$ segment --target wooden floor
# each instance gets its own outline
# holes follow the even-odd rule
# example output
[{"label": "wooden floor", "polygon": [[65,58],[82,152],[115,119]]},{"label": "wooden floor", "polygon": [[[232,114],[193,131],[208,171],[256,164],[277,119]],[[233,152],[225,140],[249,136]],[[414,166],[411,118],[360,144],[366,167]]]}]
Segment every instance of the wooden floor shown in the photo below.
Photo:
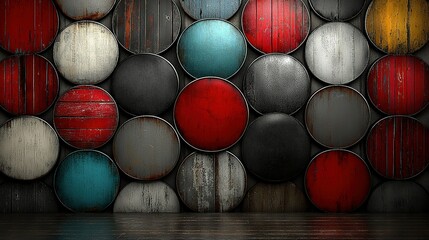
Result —
[{"label": "wooden floor", "polygon": [[0,239],[137,239],[271,239],[402,239],[429,239],[429,215],[344,215],[322,214],[245,214],[241,213],[223,214],[199,214],[184,213],[180,214],[84,214],[38,215],[34,214],[28,215],[0,215]]}]

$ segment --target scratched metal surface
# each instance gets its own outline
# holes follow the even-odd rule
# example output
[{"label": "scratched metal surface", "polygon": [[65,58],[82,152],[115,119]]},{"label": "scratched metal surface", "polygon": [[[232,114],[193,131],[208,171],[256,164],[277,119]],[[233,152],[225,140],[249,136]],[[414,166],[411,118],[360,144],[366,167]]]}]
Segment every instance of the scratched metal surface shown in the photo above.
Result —
[{"label": "scratched metal surface", "polygon": [[309,0],[309,3],[314,12],[320,17],[328,21],[347,21],[357,16],[363,9],[365,5],[365,1],[370,1],[368,0],[352,0],[354,1],[346,0]]},{"label": "scratched metal surface", "polygon": [[98,20],[106,16],[112,9],[115,4],[116,0],[72,0],[74,1],[66,0],[55,0],[57,7],[61,10],[63,14],[70,18],[74,20]]},{"label": "scratched metal surface", "polygon": [[215,18],[228,19],[232,17],[239,9],[242,1],[240,0],[181,0],[180,2],[183,9],[190,17],[197,20],[207,18]]}]

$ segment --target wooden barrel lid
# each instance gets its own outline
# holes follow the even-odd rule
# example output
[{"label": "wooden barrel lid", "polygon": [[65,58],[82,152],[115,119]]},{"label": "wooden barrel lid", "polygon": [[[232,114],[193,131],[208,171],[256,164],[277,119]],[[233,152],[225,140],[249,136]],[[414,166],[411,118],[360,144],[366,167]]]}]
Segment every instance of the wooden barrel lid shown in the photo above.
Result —
[{"label": "wooden barrel lid", "polygon": [[331,21],[347,21],[357,16],[363,10],[366,0],[355,0],[351,1],[343,0],[308,0],[311,7],[318,16],[326,20]]},{"label": "wooden barrel lid", "polygon": [[307,37],[310,31],[310,14],[305,4],[300,0],[249,0],[244,7],[242,15],[242,29],[250,45],[262,53],[291,53],[301,46]]},{"label": "wooden barrel lid", "polygon": [[283,54],[268,54],[257,58],[248,68],[243,84],[243,91],[250,106],[258,113],[263,114],[274,112],[280,112],[288,114],[292,114],[298,111],[308,100],[310,93],[310,78],[305,67],[297,60],[291,56]]},{"label": "wooden barrel lid", "polygon": [[305,112],[305,122],[308,131],[314,140],[325,147],[336,148],[346,148],[355,144],[361,140],[365,136],[370,124],[370,109],[368,103],[361,93],[350,87],[346,86],[337,85],[335,86],[328,86],[316,91],[309,99]]},{"label": "wooden barrel lid", "polygon": [[70,210],[76,212],[84,212],[101,211],[107,208],[114,200],[118,192],[120,179],[119,172],[116,166],[108,156],[101,152],[93,150],[79,150],[69,154],[61,161],[56,170],[54,177],[54,186],[55,192],[58,198],[63,205]]},{"label": "wooden barrel lid", "polygon": [[273,213],[296,212],[304,212],[308,210],[308,206],[307,199],[304,193],[293,183],[289,182],[278,184],[270,184],[261,182],[257,184],[249,190],[246,196],[243,201],[243,212],[268,212]]},{"label": "wooden barrel lid", "polygon": [[62,13],[68,17],[74,20],[82,20],[86,19],[91,20],[98,20],[106,16],[112,9],[116,1],[117,0],[72,0],[74,1],[66,0],[55,0]]},{"label": "wooden barrel lid", "polygon": [[0,171],[9,177],[21,180],[30,180],[38,178],[48,173],[54,166],[58,158],[60,147],[59,140],[53,128],[46,122],[40,118],[29,116],[23,116],[11,119],[5,123],[0,128]]},{"label": "wooden barrel lid", "polygon": [[142,53],[154,53],[158,54],[164,52],[173,45],[180,33],[181,25],[181,17],[179,9],[173,0],[120,0],[117,5],[114,11],[112,21],[113,30],[121,46],[130,52],[135,54]]},{"label": "wooden barrel lid", "polygon": [[180,135],[185,142],[192,147],[198,150],[210,152],[225,150],[237,143],[244,133],[248,122],[249,114],[248,106],[244,97],[240,90],[230,82],[219,78],[202,78],[194,81],[187,85],[180,93],[176,101],[174,109],[174,121]]},{"label": "wooden barrel lid", "polygon": [[166,121],[158,117],[152,116],[139,116],[126,121],[118,130],[113,141],[113,152],[114,158],[119,168],[128,176],[140,180],[154,180],[159,179],[169,174],[176,165],[180,154],[180,139],[173,127]]},{"label": "wooden barrel lid", "polygon": [[202,212],[227,212],[232,210],[240,204],[245,195],[246,187],[246,173],[244,167],[236,156],[229,152],[224,152],[212,154],[206,154],[195,152],[184,159],[179,167],[176,178],[177,191],[184,204],[193,211]]},{"label": "wooden barrel lid", "polygon": [[329,84],[346,84],[358,78],[363,73],[367,66],[369,61],[369,45],[365,37],[359,29],[348,23],[339,22],[325,23],[319,27],[310,34],[307,40],[305,48],[305,59],[309,69],[320,80]]},{"label": "wooden barrel lid", "polygon": [[421,173],[429,164],[429,129],[425,128],[420,122],[413,118],[404,116],[390,116],[380,120],[373,126],[368,135],[367,144],[367,156],[371,165],[377,173],[386,178],[399,180],[412,178]]},{"label": "wooden barrel lid", "polygon": [[51,0],[40,0],[36,1],[32,0],[0,0],[0,18],[2,23],[0,25],[0,47],[11,53],[38,53],[44,51],[53,43],[59,28],[59,19],[57,10]]},{"label": "wooden barrel lid", "polygon": [[61,139],[68,144],[73,147],[81,149],[91,149],[98,148],[105,144],[113,137],[119,122],[119,114],[117,106],[114,100],[107,91],[99,87],[88,85],[74,87],[65,92],[58,100],[54,108],[54,125]]},{"label": "wooden barrel lid", "polygon": [[386,114],[397,115],[413,115],[423,110],[429,104],[429,65],[422,60],[414,56],[409,55],[405,56],[391,56],[385,56],[377,60],[371,68],[367,81],[367,87],[369,99],[377,109]]},{"label": "wooden barrel lid", "polygon": [[125,186],[120,192],[114,203],[114,212],[129,212],[152,213],[176,213],[180,212],[180,202],[174,190],[166,184],[160,181],[153,182],[132,182]]},{"label": "wooden barrel lid", "polygon": [[55,65],[62,76],[73,84],[96,84],[101,82],[108,78],[114,70],[117,64],[119,57],[119,48],[115,37],[111,31],[105,26],[97,22],[84,20],[72,23],[60,32],[55,42],[53,50],[53,57]]},{"label": "wooden barrel lid", "polygon": [[296,176],[304,170],[310,160],[310,139],[303,125],[295,118],[286,114],[280,113],[271,113],[260,117],[253,121],[249,126],[243,138],[241,149],[243,162],[248,170],[261,179],[267,181],[285,181]]},{"label": "wooden barrel lid", "polygon": [[370,172],[366,164],[359,156],[352,152],[347,150],[327,150],[315,156],[308,167],[305,176],[305,184],[306,192],[311,202],[320,210],[328,212],[352,212],[361,206],[367,198],[371,188],[371,179]]},{"label": "wooden barrel lid", "polygon": [[122,109],[133,115],[158,115],[169,109],[176,99],[179,89],[179,78],[174,67],[169,61],[162,57],[154,54],[140,54],[129,57],[120,63],[113,76],[111,86],[112,94]]},{"label": "wooden barrel lid", "polygon": [[53,104],[59,92],[59,79],[56,70],[50,62],[42,56],[36,55],[22,55],[18,56],[12,56],[5,59],[0,62],[0,85],[2,88],[0,91],[0,106],[12,115],[37,115],[41,114],[50,108]]},{"label": "wooden barrel lid", "polygon": [[204,19],[195,22],[185,29],[178,40],[177,49],[177,56],[180,64],[185,71],[193,78],[199,78],[211,76],[219,77],[227,79],[236,74],[241,68],[245,61],[247,53],[247,46],[245,38],[238,28],[227,21],[219,19]]},{"label": "wooden barrel lid", "polygon": [[365,21],[365,29],[370,40],[378,49],[386,53],[395,54],[402,54],[413,53],[425,45],[429,38],[429,27],[428,23],[429,15],[429,4],[427,0],[373,0],[367,9]]},{"label": "wooden barrel lid", "polygon": [[239,9],[241,5],[241,0],[207,0],[203,1],[199,0],[182,0],[180,2],[183,9],[190,17],[197,20],[201,19],[210,18],[215,18],[228,19],[232,17]]}]

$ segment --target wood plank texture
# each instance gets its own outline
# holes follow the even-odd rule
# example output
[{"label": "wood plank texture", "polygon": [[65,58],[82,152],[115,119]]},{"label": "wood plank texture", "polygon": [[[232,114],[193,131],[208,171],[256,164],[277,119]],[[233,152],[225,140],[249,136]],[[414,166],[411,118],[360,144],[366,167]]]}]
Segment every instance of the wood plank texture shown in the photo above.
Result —
[{"label": "wood plank texture", "polygon": [[116,1],[117,0],[76,0],[72,1],[66,0],[55,0],[62,13],[68,17],[74,20],[85,20],[83,19],[92,20],[98,20],[106,16],[112,9]]},{"label": "wood plank texture", "polygon": [[232,17],[239,9],[241,4],[241,0],[203,0],[205,1],[199,0],[181,0],[180,2],[183,9],[190,17],[197,20],[207,18],[215,18],[228,19]]},{"label": "wood plank texture", "polygon": [[363,10],[366,0],[352,0],[354,1],[346,0],[309,0],[310,5],[317,15],[326,20],[331,21],[347,21],[355,17]]}]

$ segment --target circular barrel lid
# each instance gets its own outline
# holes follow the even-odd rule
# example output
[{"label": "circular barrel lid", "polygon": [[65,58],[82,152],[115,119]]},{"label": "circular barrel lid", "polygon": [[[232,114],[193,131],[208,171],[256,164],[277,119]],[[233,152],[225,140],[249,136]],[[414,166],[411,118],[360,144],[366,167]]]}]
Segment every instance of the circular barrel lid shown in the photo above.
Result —
[{"label": "circular barrel lid", "polygon": [[160,181],[153,182],[132,182],[125,186],[120,192],[115,201],[113,212],[129,212],[152,213],[176,213],[180,212],[180,202],[174,190],[166,184]]},{"label": "circular barrel lid", "polygon": [[2,20],[0,26],[0,47],[11,53],[36,53],[44,51],[53,43],[59,28],[59,19],[57,10],[51,0],[40,0],[36,1],[32,0],[0,0],[0,19]]},{"label": "circular barrel lid", "polygon": [[224,152],[212,154],[205,154],[195,152],[186,157],[179,167],[176,178],[177,191],[184,204],[193,211],[202,212],[227,212],[232,210],[240,204],[245,195],[246,187],[246,173],[244,167],[236,156],[229,152]]},{"label": "circular barrel lid", "polygon": [[109,29],[100,23],[92,21],[79,21],[71,24],[61,31],[55,42],[53,50],[53,56],[54,62],[58,70],[64,78],[74,84],[96,84],[101,82],[108,78],[114,70],[117,64],[119,57],[119,48],[115,37]]},{"label": "circular barrel lid", "polygon": [[296,176],[304,170],[310,159],[310,139],[302,124],[298,120],[291,116],[281,113],[271,113],[260,117],[253,121],[249,126],[242,140],[242,154],[243,162],[248,170],[255,175],[263,180],[270,181],[285,181]]},{"label": "circular barrel lid", "polygon": [[74,20],[82,20],[86,19],[93,20],[98,20],[106,16],[112,9],[116,1],[117,0],[72,0],[74,1],[66,0],[55,0],[58,6],[63,13],[65,15],[70,18]]},{"label": "circular barrel lid", "polygon": [[54,186],[55,192],[60,202],[68,209],[75,212],[87,212],[102,211],[108,207],[114,201],[119,189],[120,178],[118,170],[116,166],[110,158],[105,154],[101,152],[93,150],[80,150],[71,153],[61,161],[56,170],[54,177]]},{"label": "circular barrel lid", "polygon": [[425,128],[420,122],[413,118],[404,116],[390,116],[380,120],[373,126],[368,135],[367,144],[367,155],[370,163],[377,173],[386,178],[400,180],[414,177],[423,171],[429,164],[429,129]]},{"label": "circular barrel lid", "polygon": [[44,57],[37,55],[21,55],[17,56],[12,56],[5,59],[0,62],[0,85],[2,88],[0,91],[0,106],[12,115],[37,115],[41,114],[50,108],[53,104],[59,92],[59,79],[56,71],[52,64]]},{"label": "circular barrel lid", "polygon": [[370,110],[367,102],[361,93],[350,87],[337,85],[324,87],[313,94],[307,104],[305,112],[305,122],[308,131],[314,140],[325,147],[336,148],[347,148],[357,143],[365,136],[370,124]]},{"label": "circular barrel lid", "polygon": [[190,17],[197,20],[207,18],[215,18],[228,19],[232,17],[239,9],[241,4],[241,0],[204,0],[206,1],[198,0],[182,0],[180,2],[183,9]]},{"label": "circular barrel lid", "polygon": [[180,153],[180,140],[174,128],[166,121],[160,118],[153,116],[139,116],[126,121],[118,130],[113,141],[113,156],[119,168],[127,175],[135,179],[142,180],[154,180],[159,179],[169,174],[175,166],[178,160]]},{"label": "circular barrel lid", "polygon": [[58,100],[54,108],[54,125],[60,137],[68,144],[73,147],[81,149],[88,149],[99,148],[110,140],[113,136],[118,125],[119,119],[119,114],[116,103],[107,91],[99,87],[88,85],[74,87],[65,92]]},{"label": "circular barrel lid", "polygon": [[136,115],[158,115],[166,111],[174,102],[177,96],[179,89],[179,78],[173,65],[167,60],[160,56],[152,54],[140,54],[129,57],[120,63],[113,76],[111,87],[112,94],[122,109],[131,114]]},{"label": "circular barrel lid", "polygon": [[427,22],[429,18],[429,4],[427,0],[373,0],[370,4],[367,10],[365,20],[365,30],[371,42],[380,50],[386,53],[395,54],[402,54],[413,53],[425,45],[429,38],[429,26]]},{"label": "circular barrel lid", "polygon": [[353,81],[361,75],[367,67],[369,60],[369,46],[365,37],[359,29],[348,23],[338,22],[332,22],[320,26],[310,34],[307,40],[305,48],[305,60],[311,72],[320,80],[329,84],[346,84]]},{"label": "circular barrel lid", "polygon": [[243,84],[243,91],[251,107],[258,113],[263,114],[274,112],[280,112],[288,114],[292,114],[299,110],[304,105],[308,99],[310,94],[310,78],[304,66],[297,60],[291,56],[283,54],[268,54],[257,58],[248,68]]},{"label": "circular barrel lid", "polygon": [[367,87],[369,99],[377,109],[386,114],[397,115],[413,115],[423,110],[429,104],[429,65],[420,59],[414,56],[396,56],[390,55],[378,59],[371,68],[367,81]]},{"label": "circular barrel lid", "polygon": [[355,17],[363,10],[366,0],[355,0],[351,1],[343,0],[309,0],[309,4],[316,14],[322,18],[329,21],[347,21]]},{"label": "circular barrel lid", "polygon": [[179,9],[173,0],[158,0],[154,1],[142,0],[120,0],[115,8],[112,19],[112,27],[120,45],[130,52],[135,54],[142,53],[154,53],[159,54],[171,47],[179,35],[181,27],[181,17]]},{"label": "circular barrel lid", "polygon": [[238,88],[230,82],[219,78],[203,78],[194,81],[187,85],[180,93],[176,101],[174,109],[174,121],[180,135],[185,142],[192,147],[198,150],[211,152],[224,150],[232,146],[239,141],[245,130],[248,122],[249,112],[245,98]]},{"label": "circular barrel lid", "polygon": [[347,150],[327,150],[315,156],[308,167],[305,176],[305,186],[307,194],[311,202],[320,210],[328,212],[352,212],[361,206],[367,198],[371,188],[371,179],[370,172],[365,162],[359,156],[352,152]]},{"label": "circular barrel lid", "polygon": [[242,15],[242,28],[248,42],[258,51],[262,53],[291,53],[300,47],[307,37],[310,31],[310,14],[305,4],[300,0],[249,0],[244,7]]},{"label": "circular barrel lid", "polygon": [[32,180],[45,175],[53,168],[58,158],[60,147],[59,140],[53,128],[46,122],[40,118],[29,116],[24,116],[11,119],[5,123],[0,128],[0,170],[7,176],[20,180]]},{"label": "circular barrel lid", "polygon": [[247,51],[247,46],[246,41],[242,33],[233,25],[225,20],[217,19],[206,19],[195,22],[185,29],[178,40],[177,51],[177,56],[180,64],[185,71],[194,78],[198,78],[212,76],[228,79],[237,73],[245,62]]}]

